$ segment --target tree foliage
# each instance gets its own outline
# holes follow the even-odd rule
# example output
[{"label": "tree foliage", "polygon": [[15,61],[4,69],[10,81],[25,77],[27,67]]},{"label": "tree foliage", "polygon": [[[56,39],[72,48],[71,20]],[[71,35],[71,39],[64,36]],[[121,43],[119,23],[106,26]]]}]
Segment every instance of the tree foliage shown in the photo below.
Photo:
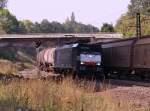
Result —
[{"label": "tree foliage", "polygon": [[[4,8],[6,7],[7,1],[8,0],[0,0],[0,11]],[[6,33],[5,32],[2,27],[2,24],[0,22],[0,34]]]},{"label": "tree foliage", "polygon": [[131,1],[128,7],[128,13],[132,15],[135,15],[135,13],[139,12],[143,14],[150,14],[150,0],[131,0]]},{"label": "tree foliage", "polygon": [[27,29],[25,26],[24,22],[22,21],[18,21],[19,23],[18,29],[18,33],[25,34],[26,34],[28,30]]},{"label": "tree foliage", "polygon": [[46,19],[44,19],[39,23],[37,22],[33,23],[32,21],[28,20],[18,21],[15,16],[14,16],[6,9],[2,9],[0,12],[0,23],[2,24],[2,28],[7,32],[5,33],[24,33],[22,34],[29,33],[86,33],[95,32],[99,32],[99,30],[98,28],[91,25],[87,25],[80,23],[76,22],[75,18],[75,14],[73,12],[71,15],[70,20],[69,18],[62,24],[58,22],[55,21],[51,22]]},{"label": "tree foliage", "polygon": [[71,22],[75,22],[75,16],[74,12],[72,12],[71,17]]},{"label": "tree foliage", "polygon": [[80,23],[75,20],[75,15],[76,14],[72,13],[70,18],[72,19],[67,18],[65,22],[66,23],[63,23],[64,32],[67,33],[86,33],[99,32],[99,29],[98,28],[91,25],[90,24],[86,25],[82,23]]},{"label": "tree foliage", "polygon": [[131,1],[128,7],[128,12],[120,17],[120,19],[118,20],[116,25],[115,28],[117,32],[123,33],[123,35],[128,37],[135,36],[136,34],[136,14],[137,12],[141,13],[141,26],[142,30],[141,28],[142,35],[150,35],[150,0],[131,0]]},{"label": "tree foliage", "polygon": [[15,16],[14,16],[6,9],[0,9],[0,23],[2,27],[3,30],[7,33],[18,33],[18,29],[19,25],[18,21]]},{"label": "tree foliage", "polygon": [[102,27],[101,28],[101,32],[114,32],[114,28],[112,24],[104,23]]}]

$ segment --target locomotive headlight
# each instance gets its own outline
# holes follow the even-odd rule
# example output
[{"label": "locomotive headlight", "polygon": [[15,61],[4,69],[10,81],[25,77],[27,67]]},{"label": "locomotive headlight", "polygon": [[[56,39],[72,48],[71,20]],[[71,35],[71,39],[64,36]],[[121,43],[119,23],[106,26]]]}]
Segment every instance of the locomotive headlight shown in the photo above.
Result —
[{"label": "locomotive headlight", "polygon": [[81,62],[81,65],[85,64],[83,63],[85,62]]},{"label": "locomotive headlight", "polygon": [[96,64],[99,66],[102,64],[98,63]]}]

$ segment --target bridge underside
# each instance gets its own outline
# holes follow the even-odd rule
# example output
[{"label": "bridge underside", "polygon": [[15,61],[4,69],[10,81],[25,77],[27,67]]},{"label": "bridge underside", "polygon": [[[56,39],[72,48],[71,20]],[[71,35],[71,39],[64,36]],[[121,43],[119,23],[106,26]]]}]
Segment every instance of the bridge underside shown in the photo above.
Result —
[{"label": "bridge underside", "polygon": [[28,61],[33,62],[36,58],[37,51],[36,48],[38,47],[36,47],[39,42],[40,44],[40,48],[41,50],[45,48],[52,47],[60,46],[66,44],[79,42],[82,43],[86,43],[91,41],[91,39],[89,38],[79,38],[81,39],[73,38],[59,38],[55,39],[41,38],[36,39],[30,38],[31,39],[26,38],[18,39],[11,38],[7,39],[9,38],[4,39],[6,38],[0,40],[0,59],[7,59],[15,61]]},{"label": "bridge underside", "polygon": [[15,45],[15,46],[19,45],[17,46],[26,45],[27,45],[31,47],[31,46],[34,47],[34,44],[38,42],[40,42],[42,46],[48,47],[52,47],[59,46],[66,44],[79,42],[82,43],[86,43],[91,41],[91,38],[2,38],[4,39],[0,39],[0,46],[5,46],[3,45],[7,46],[5,45],[10,46]]}]

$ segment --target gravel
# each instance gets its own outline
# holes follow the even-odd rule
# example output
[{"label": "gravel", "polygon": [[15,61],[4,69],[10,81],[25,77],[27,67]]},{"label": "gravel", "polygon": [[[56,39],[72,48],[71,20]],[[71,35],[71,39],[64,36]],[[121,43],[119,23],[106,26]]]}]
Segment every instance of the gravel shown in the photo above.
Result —
[{"label": "gravel", "polygon": [[115,86],[117,87],[112,86],[114,87],[110,88],[103,92],[100,93],[102,94],[106,94],[106,92],[110,94],[114,100],[115,99],[121,101],[128,102],[132,102],[135,106],[140,107],[150,107],[150,87],[136,86]]}]

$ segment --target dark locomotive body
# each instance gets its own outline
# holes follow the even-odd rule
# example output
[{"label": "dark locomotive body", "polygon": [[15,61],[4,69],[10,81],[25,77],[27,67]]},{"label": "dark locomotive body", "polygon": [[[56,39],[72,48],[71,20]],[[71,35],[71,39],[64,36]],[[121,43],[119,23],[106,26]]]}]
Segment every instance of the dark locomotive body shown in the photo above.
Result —
[{"label": "dark locomotive body", "polygon": [[73,44],[69,45],[66,45],[62,47],[58,48],[56,48],[55,54],[55,58],[54,67],[56,71],[65,72],[69,72],[82,73],[86,72],[87,73],[100,73],[102,71],[101,64],[101,47],[99,46],[88,44]]},{"label": "dark locomotive body", "polygon": [[150,73],[150,37],[143,37],[141,38],[135,38],[120,40],[115,41],[111,42],[105,43],[102,44],[103,56],[103,67],[105,71],[106,74],[110,73],[112,74],[116,73],[121,74],[141,74],[139,75],[144,76],[149,73]]}]

